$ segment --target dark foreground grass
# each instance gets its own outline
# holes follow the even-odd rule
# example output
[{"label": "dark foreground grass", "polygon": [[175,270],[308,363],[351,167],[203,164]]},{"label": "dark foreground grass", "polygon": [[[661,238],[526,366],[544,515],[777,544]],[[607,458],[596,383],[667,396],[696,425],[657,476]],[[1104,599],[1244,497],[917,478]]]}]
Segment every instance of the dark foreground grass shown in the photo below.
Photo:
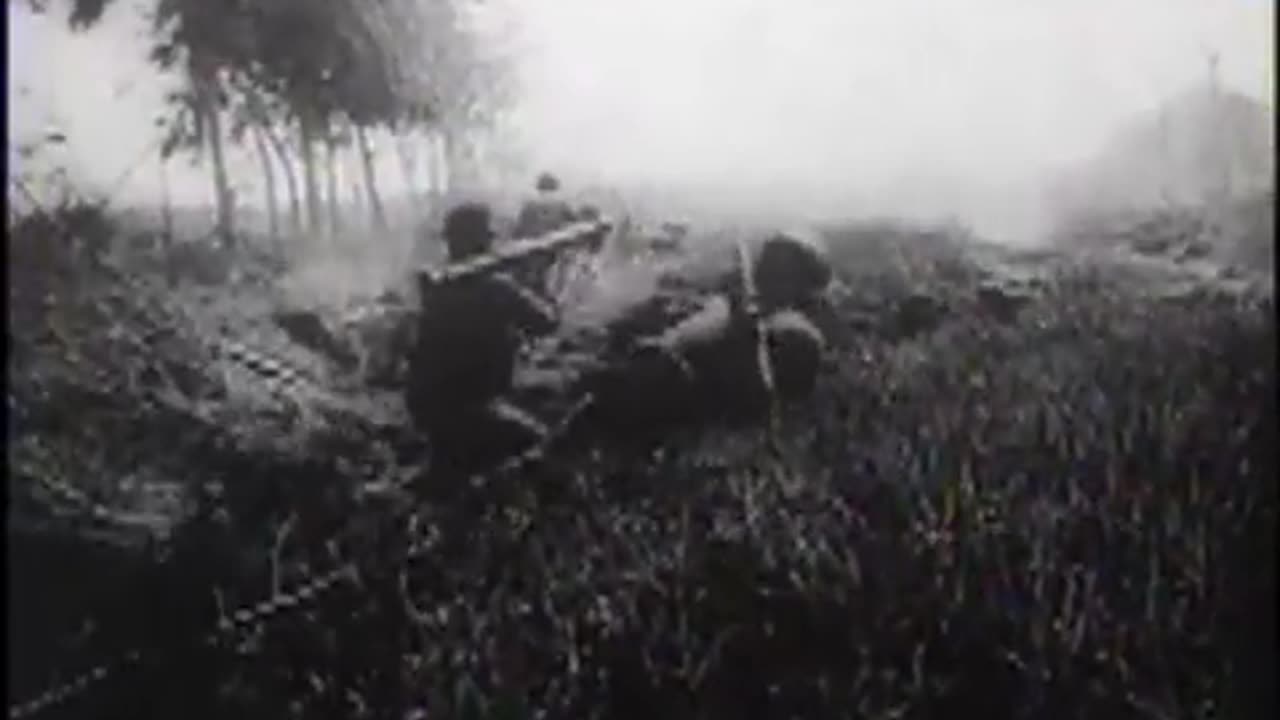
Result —
[{"label": "dark foreground grass", "polygon": [[[130,566],[28,538],[28,547],[94,585],[61,589],[44,562],[16,580],[30,628],[92,611],[97,624],[67,644],[35,636],[17,650],[27,688],[49,680],[46,668],[77,669],[127,646],[143,645],[152,661],[119,672],[62,710],[68,717],[703,718],[1247,718],[1274,714],[1275,336],[1272,305],[1207,293],[1178,301],[1156,299],[1128,275],[1091,268],[1060,269],[1043,297],[1010,326],[988,321],[960,304],[968,274],[945,248],[919,245],[887,265],[883,249],[841,256],[857,312],[920,287],[953,301],[950,319],[933,332],[905,340],[835,328],[835,357],[815,403],[788,409],[779,438],[712,432],[672,439],[665,452],[642,461],[603,457],[549,463],[454,494],[450,502],[421,508],[412,524],[351,494],[352,471],[318,449],[302,460],[239,454],[214,442],[200,451],[224,478],[225,492],[147,561]],[[361,571],[320,596],[208,647],[183,644],[216,624],[219,602],[232,609],[340,563],[353,558]],[[57,613],[51,601],[69,592],[103,599]],[[406,558],[414,541],[428,550]]]}]

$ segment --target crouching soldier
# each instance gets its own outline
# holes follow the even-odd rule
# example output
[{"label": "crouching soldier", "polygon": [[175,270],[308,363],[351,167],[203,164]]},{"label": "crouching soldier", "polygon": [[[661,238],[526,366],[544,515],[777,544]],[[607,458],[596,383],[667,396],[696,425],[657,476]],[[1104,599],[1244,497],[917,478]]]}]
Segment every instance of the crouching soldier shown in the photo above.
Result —
[{"label": "crouching soldier", "polygon": [[[417,326],[416,345],[410,354],[406,404],[415,425],[428,436],[432,449],[432,474],[463,475],[478,472],[541,441],[547,432],[541,423],[503,397],[510,389],[523,334],[548,332],[556,326],[554,311],[548,304],[503,272],[467,276],[438,286],[422,280],[422,308]],[[482,203],[462,204],[449,212],[444,222],[444,235],[450,262],[460,262],[490,251],[494,238],[490,208]]]},{"label": "crouching soldier", "polygon": [[[705,420],[734,423],[760,420],[768,414],[774,399],[802,398],[813,390],[826,346],[825,336],[806,315],[832,278],[820,247],[791,234],[780,234],[767,240],[751,269],[754,303],[742,292],[716,292],[703,297],[694,310],[669,327],[633,342],[630,356],[620,368],[597,379],[597,405],[590,421],[606,433],[636,435],[641,426],[660,433],[663,428],[686,421]],[[760,309],[754,313],[748,309],[755,303]],[[765,352],[761,358],[761,333]]]},{"label": "crouching soldier", "polygon": [[[824,335],[802,314],[792,310],[781,310],[763,317],[758,323],[723,296],[714,296],[696,313],[657,336],[645,339],[637,354],[651,367],[667,364],[676,382],[682,384],[698,415],[725,422],[759,419],[769,411],[773,393],[783,399],[803,397],[813,390],[825,344]],[[760,356],[760,333],[764,334],[765,358]]]},{"label": "crouching soldier", "polygon": [[[542,173],[535,183],[536,195],[523,204],[514,224],[513,233],[516,238],[526,238],[539,237],[559,229],[575,221],[576,215],[570,205],[559,195],[560,183],[556,177],[548,173]],[[550,282],[549,275],[556,262],[556,258],[548,256],[533,259],[523,265],[518,272],[518,277],[522,283],[543,293],[548,293]]]}]

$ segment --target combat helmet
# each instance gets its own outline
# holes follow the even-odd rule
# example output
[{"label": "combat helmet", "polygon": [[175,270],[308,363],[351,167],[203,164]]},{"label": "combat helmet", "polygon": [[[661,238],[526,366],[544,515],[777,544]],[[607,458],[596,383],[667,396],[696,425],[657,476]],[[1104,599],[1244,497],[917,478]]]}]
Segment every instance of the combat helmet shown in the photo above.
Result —
[{"label": "combat helmet", "polygon": [[487,252],[490,248],[496,235],[492,227],[492,211],[485,202],[464,202],[450,209],[444,219],[443,235],[451,262],[457,262]]},{"label": "combat helmet", "polygon": [[832,280],[833,275],[825,243],[817,233],[803,228],[775,233],[766,239],[755,263],[754,279],[762,304],[771,307],[790,307],[801,306],[809,302],[826,289]]},{"label": "combat helmet", "polygon": [[560,187],[560,181],[556,176],[548,172],[543,172],[537,178],[535,188],[542,193],[549,193],[556,192]]}]

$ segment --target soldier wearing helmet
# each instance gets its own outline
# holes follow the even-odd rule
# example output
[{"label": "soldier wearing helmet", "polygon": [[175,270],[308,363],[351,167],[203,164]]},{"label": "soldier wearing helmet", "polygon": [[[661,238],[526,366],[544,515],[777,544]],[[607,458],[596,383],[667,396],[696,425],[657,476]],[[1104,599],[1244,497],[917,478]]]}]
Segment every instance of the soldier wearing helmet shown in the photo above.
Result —
[{"label": "soldier wearing helmet", "polygon": [[[660,426],[682,419],[700,418],[732,421],[759,417],[770,407],[770,391],[784,398],[802,396],[812,391],[826,344],[825,336],[806,315],[830,283],[831,276],[822,247],[816,240],[796,233],[780,233],[767,237],[750,268],[758,311],[748,313],[749,303],[739,290],[719,290],[703,296],[694,309],[672,325],[636,341],[627,368],[602,379],[602,414],[632,418],[632,422]],[[767,370],[761,366],[759,334],[764,333]],[[741,281],[725,282],[726,287],[741,286]],[[593,419],[598,426],[610,421]]]},{"label": "soldier wearing helmet", "polygon": [[[515,221],[514,234],[517,238],[528,238],[539,237],[573,223],[577,218],[572,208],[559,194],[560,182],[554,175],[544,172],[539,175],[535,183],[536,195],[524,203]],[[547,291],[548,280],[547,275],[554,262],[554,258],[544,258],[526,264],[522,269],[521,280],[531,287],[543,292]]]},{"label": "soldier wearing helmet", "polygon": [[[556,326],[555,312],[546,302],[503,272],[468,277],[436,286],[425,279],[421,280],[422,307],[417,325],[416,344],[410,356],[406,404],[416,426],[427,434],[433,447],[433,469],[459,473],[475,472],[492,460],[516,453],[543,438],[546,429],[504,397],[511,388],[517,356],[524,334],[549,332]],[[464,203],[452,209],[445,218],[443,232],[450,262],[460,262],[490,251],[495,237],[490,208],[483,203]]]},{"label": "soldier wearing helmet", "polygon": [[559,195],[560,187],[559,179],[549,173],[542,173],[535,183],[536,195],[523,204],[515,223],[514,232],[517,237],[524,238],[542,236],[573,222],[577,217],[568,202]]},{"label": "soldier wearing helmet", "polygon": [[540,192],[553,193],[559,190],[560,186],[558,178],[547,172],[543,172],[538,177],[536,183],[536,189]]}]

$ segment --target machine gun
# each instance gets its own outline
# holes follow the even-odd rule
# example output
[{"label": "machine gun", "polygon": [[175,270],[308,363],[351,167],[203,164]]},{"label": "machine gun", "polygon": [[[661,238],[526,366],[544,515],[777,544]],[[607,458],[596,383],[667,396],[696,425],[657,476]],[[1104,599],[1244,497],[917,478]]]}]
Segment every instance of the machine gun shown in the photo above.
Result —
[{"label": "machine gun", "polygon": [[603,246],[605,239],[614,228],[613,222],[605,218],[572,224],[537,238],[517,239],[480,256],[436,270],[423,270],[418,273],[419,288],[425,295],[432,288],[467,278],[505,270],[535,258],[539,258],[571,248],[586,247],[596,252]]}]

